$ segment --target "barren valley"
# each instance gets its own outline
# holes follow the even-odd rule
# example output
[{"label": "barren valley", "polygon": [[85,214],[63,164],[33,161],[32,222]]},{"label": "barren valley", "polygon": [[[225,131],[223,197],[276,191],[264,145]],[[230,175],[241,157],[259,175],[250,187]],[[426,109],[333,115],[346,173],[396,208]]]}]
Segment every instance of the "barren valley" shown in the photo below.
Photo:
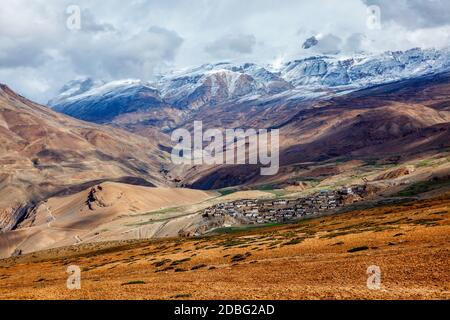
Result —
[{"label": "barren valley", "polygon": [[[7,299],[450,299],[449,257],[450,161],[450,75],[448,71],[377,82],[365,87],[311,87],[306,94],[301,80],[299,86],[254,65],[238,68],[225,64],[204,66],[185,76],[163,79],[158,90],[140,81],[119,81],[95,87],[93,81],[73,82],[73,93],[89,86],[89,90],[70,97],[64,92],[51,108],[34,103],[4,85],[0,86],[0,286],[0,298]],[[259,175],[260,165],[176,165],[171,160],[170,130],[177,128],[192,129],[192,121],[202,121],[205,129],[230,127],[280,129],[280,168],[276,175]],[[82,289],[73,291],[66,288],[67,269],[72,264],[82,269]],[[367,287],[367,269],[373,265],[382,271],[381,289],[372,290]],[[294,61],[285,68],[305,71],[310,64],[322,61]],[[79,117],[75,119],[56,110]]]},{"label": "barren valley", "polygon": [[[141,240],[87,244],[49,250],[0,261],[0,297],[4,299],[364,299],[450,299],[450,276],[448,272],[450,265],[450,199],[448,194],[437,198],[366,210],[360,210],[284,226],[260,228],[224,230],[214,235],[193,239]],[[70,290],[66,288],[67,269],[71,264],[81,267],[81,290]],[[367,288],[368,268],[374,265],[381,269],[381,286],[379,290],[371,290]]]}]

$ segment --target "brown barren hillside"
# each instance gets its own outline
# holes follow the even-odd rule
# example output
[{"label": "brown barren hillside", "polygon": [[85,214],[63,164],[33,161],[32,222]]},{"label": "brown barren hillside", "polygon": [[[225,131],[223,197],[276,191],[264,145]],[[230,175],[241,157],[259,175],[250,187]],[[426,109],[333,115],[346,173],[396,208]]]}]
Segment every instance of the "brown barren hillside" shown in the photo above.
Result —
[{"label": "brown barren hillside", "polygon": [[[447,195],[428,200],[353,212],[311,220],[287,226],[260,228],[203,238],[92,244],[51,250],[0,261],[0,297],[4,299],[450,299],[450,199]],[[69,290],[66,286],[67,277],[66,268],[71,265],[77,265],[81,270],[81,290]],[[368,270],[372,265],[381,269],[381,287],[375,291],[367,287]]]},{"label": "brown barren hillside", "polygon": [[18,95],[3,84],[0,88],[0,232],[12,229],[35,204],[57,193],[79,191],[101,181],[118,181],[151,186],[165,184],[164,179],[160,174],[160,165],[165,162],[165,156],[158,148],[158,139],[150,140],[121,130],[89,124],[57,113],[43,106],[34,103]]},{"label": "brown barren hillside", "polygon": [[[89,188],[81,192],[65,196],[52,197],[41,203],[26,215],[16,229],[0,234],[0,257],[8,257],[15,254],[23,254],[46,249],[91,242],[96,242],[108,240],[120,240],[134,238],[139,239],[156,237],[164,232],[169,233],[170,227],[174,230],[168,235],[173,237],[177,236],[179,230],[188,225],[194,220],[195,216],[180,218],[176,215],[167,215],[162,217],[154,212],[170,208],[198,203],[213,197],[215,193],[188,189],[156,188],[106,182]],[[143,218],[147,224],[140,227]]]},{"label": "brown barren hillside", "polygon": [[[397,157],[399,162],[406,162],[420,154],[437,153],[450,148],[450,95],[449,90],[450,74],[442,74],[433,78],[427,77],[378,86],[322,101],[280,103],[272,102],[269,106],[249,107],[247,111],[239,106],[238,110],[247,116],[233,118],[232,125],[236,127],[275,128],[280,129],[280,156],[281,172],[300,164],[313,162],[317,164],[344,158],[351,160],[361,160],[369,158],[386,159]],[[195,167],[188,171],[184,180],[185,184],[206,189],[210,186],[221,187],[252,183],[265,183],[266,177],[259,176],[259,167],[255,166],[243,170],[238,166],[220,166],[216,167]],[[231,119],[231,106],[218,106],[215,110],[220,116],[213,117],[200,113],[195,116],[204,121],[204,126],[215,125],[222,119]]]}]

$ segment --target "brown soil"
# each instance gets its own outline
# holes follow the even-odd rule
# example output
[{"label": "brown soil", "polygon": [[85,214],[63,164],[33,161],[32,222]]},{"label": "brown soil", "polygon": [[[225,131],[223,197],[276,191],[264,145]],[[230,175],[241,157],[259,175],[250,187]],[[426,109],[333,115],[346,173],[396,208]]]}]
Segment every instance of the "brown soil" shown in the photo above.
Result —
[{"label": "brown soil", "polygon": [[[180,297],[191,299],[450,299],[450,195],[438,198],[400,205],[353,212],[306,221],[292,225],[252,230],[240,233],[224,234],[205,238],[94,244],[76,246],[31,254],[17,258],[0,261],[0,298],[7,299],[173,299]],[[82,290],[69,291],[66,287],[66,270],[69,265],[78,265],[82,270]],[[373,265],[380,266],[382,274],[381,290],[368,290],[367,285],[367,268]]]}]

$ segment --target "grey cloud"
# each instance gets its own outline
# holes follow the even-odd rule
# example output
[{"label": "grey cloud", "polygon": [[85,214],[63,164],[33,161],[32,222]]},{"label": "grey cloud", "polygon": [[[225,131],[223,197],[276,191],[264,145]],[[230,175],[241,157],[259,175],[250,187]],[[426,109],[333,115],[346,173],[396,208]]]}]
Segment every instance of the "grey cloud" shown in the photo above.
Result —
[{"label": "grey cloud", "polygon": [[17,39],[13,46],[8,45],[13,39],[7,39],[0,37],[0,68],[32,67],[36,67],[45,63],[51,58],[49,54],[45,52],[44,48],[40,47],[37,42],[30,39],[22,40]]},{"label": "grey cloud", "polygon": [[236,35],[227,35],[215,40],[210,44],[206,46],[205,51],[209,53],[214,56],[224,56],[238,54],[251,54],[253,51],[256,44],[256,39],[254,35],[249,35],[240,34]]},{"label": "grey cloud", "polygon": [[363,42],[366,38],[364,34],[358,33],[354,33],[344,39],[332,34],[313,36],[307,39],[304,43],[302,47],[305,50],[309,50],[321,54],[327,54],[348,53],[359,52],[363,50]]},{"label": "grey cloud", "polygon": [[[97,78],[101,77],[107,79],[122,77],[128,78],[133,77],[137,78],[148,79],[152,77],[157,69],[163,65],[174,60],[179,49],[183,42],[183,38],[173,31],[157,26],[152,27],[129,38],[124,38],[120,33],[112,33],[102,34],[94,38],[88,35],[86,35],[81,39],[79,35],[73,38],[70,46],[67,47],[65,53],[71,60],[76,72],[85,75],[91,76]],[[80,39],[83,45],[78,47]]]},{"label": "grey cloud", "polygon": [[363,42],[366,38],[367,37],[363,34],[359,33],[354,33],[347,38],[343,46],[343,51],[346,52],[358,52],[363,50]]},{"label": "grey cloud", "polygon": [[[319,3],[315,0],[245,0],[166,0],[109,0],[106,6],[102,1],[76,0],[14,0],[3,6],[0,12],[0,81],[12,84],[22,89],[21,94],[45,101],[67,81],[79,76],[90,76],[96,79],[115,80],[122,78],[137,77],[145,80],[166,69],[175,69],[224,59],[242,62],[270,63],[297,59],[301,56],[318,53],[323,54],[334,53],[339,50],[346,53],[357,51],[402,50],[414,47],[443,46],[450,42],[450,26],[436,29],[430,27],[450,24],[450,0],[348,0],[344,1],[324,0]],[[367,7],[370,3],[379,5],[386,27],[375,31],[369,30],[366,25]],[[75,3],[81,6],[82,12],[82,30],[74,33],[66,28],[67,7]],[[319,45],[304,51],[301,46],[305,40],[320,33],[326,36],[318,38]]]},{"label": "grey cloud", "polygon": [[81,31],[86,32],[98,33],[101,32],[112,32],[116,31],[116,29],[113,24],[109,23],[99,22],[96,21],[96,19],[89,9],[83,9],[81,13],[81,22],[82,24]]},{"label": "grey cloud", "polygon": [[158,46],[162,53],[161,57],[166,60],[173,60],[178,49],[182,44],[184,40],[177,32],[160,27],[156,26],[152,26],[148,31],[151,36],[151,38]]},{"label": "grey cloud", "polygon": [[381,22],[393,22],[412,29],[436,27],[450,24],[450,1],[446,0],[366,0],[362,1],[367,5],[376,5],[380,7],[381,11]]},{"label": "grey cloud", "polygon": [[342,42],[343,42],[341,38],[335,35],[331,34],[327,34],[325,35],[320,37],[316,37],[318,41],[318,44],[314,47],[314,51],[316,51],[322,54],[335,54],[340,52],[342,48]]}]

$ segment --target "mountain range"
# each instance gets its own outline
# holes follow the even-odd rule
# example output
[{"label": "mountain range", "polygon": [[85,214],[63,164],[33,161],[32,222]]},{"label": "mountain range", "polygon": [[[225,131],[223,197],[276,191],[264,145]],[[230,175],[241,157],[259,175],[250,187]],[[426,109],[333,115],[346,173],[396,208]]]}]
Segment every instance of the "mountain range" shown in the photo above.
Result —
[{"label": "mountain range", "polygon": [[[239,65],[228,63],[209,64],[164,75],[152,82],[137,80],[123,80],[108,82],[86,78],[72,81],[64,86],[59,95],[49,102],[49,107],[37,104],[19,95],[5,85],[0,86],[0,236],[4,244],[3,255],[10,255],[17,250],[33,251],[35,239],[47,239],[43,248],[78,243],[81,239],[116,239],[129,238],[136,232],[140,236],[174,235],[201,222],[201,218],[181,212],[171,221],[154,220],[161,225],[148,224],[145,219],[148,208],[162,209],[186,189],[160,191],[143,187],[186,188],[213,190],[232,187],[244,190],[271,187],[285,190],[334,187],[338,185],[357,184],[371,178],[377,189],[392,193],[415,183],[449,176],[445,154],[450,148],[450,50],[412,49],[404,52],[388,52],[377,55],[357,55],[352,57],[318,56],[301,59],[276,66],[261,66],[251,63]],[[258,165],[176,166],[170,162],[171,143],[169,135],[172,129],[180,127],[191,128],[193,120],[202,120],[205,128],[275,128],[280,130],[280,172],[275,176],[260,176]],[[400,173],[408,171],[401,168],[410,165],[419,167],[408,179],[399,181],[389,170],[397,166]],[[144,200],[159,198],[154,194],[164,194],[167,199],[162,205]],[[192,198],[207,199],[215,194],[192,193]],[[62,210],[71,204],[78,208],[76,212]],[[172,203],[186,204],[186,196]],[[56,219],[55,228],[47,219]],[[379,183],[380,177],[393,177]],[[79,225],[87,227],[80,234]],[[70,232],[70,242],[64,235]]]},{"label": "mountain range", "polygon": [[[422,104],[416,99],[424,99],[424,93],[436,87],[433,82],[447,82],[446,74],[450,69],[450,49],[422,49],[417,48],[401,52],[387,52],[380,54],[359,54],[351,57],[329,56],[314,56],[277,65],[260,66],[253,63],[238,65],[227,62],[212,64],[170,73],[153,82],[144,82],[140,80],[128,80],[109,82],[81,79],[65,85],[59,96],[48,103],[55,110],[83,120],[112,125],[153,139],[155,132],[167,132],[176,127],[191,128],[193,120],[202,120],[205,128],[280,128],[282,139],[282,164],[289,166],[295,163],[327,160],[356,152],[361,156],[368,156],[377,145],[381,151],[385,143],[427,130],[433,132],[432,126],[441,126],[449,121],[447,110],[436,109],[435,105]],[[181,184],[201,188],[218,188],[263,179],[251,170],[226,166],[222,167],[194,167],[175,177]],[[159,144],[165,150],[170,150],[167,139]],[[376,91],[383,95],[374,97]],[[408,91],[399,95],[398,90]],[[447,96],[445,90],[439,94]],[[384,150],[397,149],[393,146]]]},{"label": "mountain range", "polygon": [[208,107],[217,107],[226,104],[263,104],[307,101],[347,93],[380,84],[431,74],[440,73],[450,69],[450,49],[412,49],[404,52],[388,52],[377,55],[356,55],[351,57],[315,56],[285,63],[280,66],[269,65],[263,66],[252,63],[239,65],[225,62],[213,64],[206,64],[198,67],[170,73],[152,82],[131,79],[108,82],[86,78],[71,81],[60,90],[60,94],[48,103],[54,110],[84,120],[99,123],[114,123],[124,127],[154,126],[165,129],[173,128]]},{"label": "mountain range", "polygon": [[74,119],[32,102],[14,92],[6,86],[0,85],[0,231],[8,231],[15,227],[37,203],[57,194],[79,191],[101,181],[118,181],[151,186],[165,184],[164,179],[159,172],[160,166],[164,161],[164,154],[159,151],[156,143],[137,135],[118,129],[103,127]]}]

